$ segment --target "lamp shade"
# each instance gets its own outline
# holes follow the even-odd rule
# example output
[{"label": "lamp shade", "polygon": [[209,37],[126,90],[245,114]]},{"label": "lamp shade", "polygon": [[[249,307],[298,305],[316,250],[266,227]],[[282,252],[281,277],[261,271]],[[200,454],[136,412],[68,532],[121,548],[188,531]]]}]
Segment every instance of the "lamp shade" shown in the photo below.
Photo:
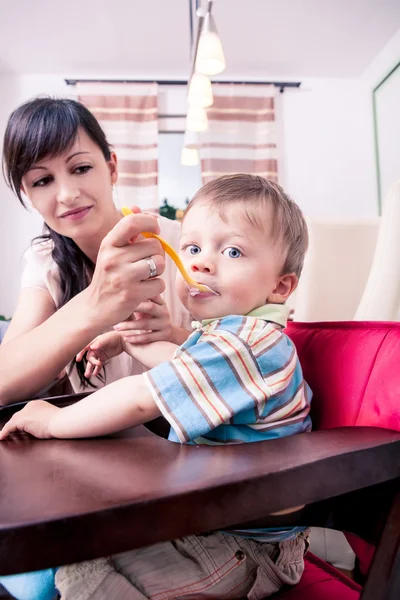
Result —
[{"label": "lamp shade", "polygon": [[195,72],[207,75],[215,75],[224,71],[226,64],[222,44],[217,31],[214,20],[211,14],[208,11],[205,16],[203,25],[199,40],[195,68]]},{"label": "lamp shade", "polygon": [[191,147],[185,147],[185,145],[182,149],[181,156],[181,164],[185,166],[194,166],[198,164],[199,164],[199,154],[197,148]]},{"label": "lamp shade", "polygon": [[184,136],[184,147],[191,148],[198,148],[200,143],[199,138],[197,132],[189,131],[186,130]]},{"label": "lamp shade", "polygon": [[189,106],[187,114],[186,130],[193,132],[198,132],[205,131],[208,127],[208,120],[206,112],[204,107]]},{"label": "lamp shade", "polygon": [[190,106],[201,107],[210,107],[213,103],[213,96],[211,83],[208,77],[201,73],[194,73],[190,81],[188,93],[188,102]]}]

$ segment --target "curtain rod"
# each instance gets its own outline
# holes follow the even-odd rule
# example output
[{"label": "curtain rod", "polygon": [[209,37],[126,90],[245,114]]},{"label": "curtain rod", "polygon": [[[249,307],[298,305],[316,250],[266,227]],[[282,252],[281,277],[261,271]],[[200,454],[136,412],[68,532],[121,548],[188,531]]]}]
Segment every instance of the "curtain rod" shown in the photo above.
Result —
[{"label": "curtain rod", "polygon": [[[187,80],[154,80],[148,79],[148,80],[108,79],[65,79],[66,85],[75,85],[78,83],[152,83],[156,83],[159,85],[187,85]],[[269,85],[273,85],[279,88],[282,93],[285,88],[299,88],[302,82],[260,81],[237,81],[212,81],[212,83],[231,84]]]}]

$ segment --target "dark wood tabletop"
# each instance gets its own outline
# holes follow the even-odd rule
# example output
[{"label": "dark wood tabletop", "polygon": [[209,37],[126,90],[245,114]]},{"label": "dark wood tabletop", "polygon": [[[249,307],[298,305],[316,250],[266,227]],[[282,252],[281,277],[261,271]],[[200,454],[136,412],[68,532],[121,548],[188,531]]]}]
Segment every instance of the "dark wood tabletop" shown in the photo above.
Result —
[{"label": "dark wood tabletop", "polygon": [[315,432],[266,442],[218,447],[201,447],[171,443],[141,426],[109,437],[78,440],[37,440],[22,433],[0,443],[0,574],[26,571],[98,557],[193,533],[198,533],[258,519],[276,511],[316,501],[371,485],[371,469],[375,484],[400,477],[400,433],[374,428],[347,428]]}]

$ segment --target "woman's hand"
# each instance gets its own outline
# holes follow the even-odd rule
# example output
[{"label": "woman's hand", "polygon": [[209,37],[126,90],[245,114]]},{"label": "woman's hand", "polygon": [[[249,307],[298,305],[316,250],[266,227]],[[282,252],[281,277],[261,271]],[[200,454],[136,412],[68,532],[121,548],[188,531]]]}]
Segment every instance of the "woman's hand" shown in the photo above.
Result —
[{"label": "woman's hand", "polygon": [[134,313],[126,320],[114,326],[114,329],[123,335],[124,340],[132,344],[144,344],[159,341],[172,341],[173,329],[168,309],[161,295],[156,296],[156,297],[141,303],[136,309]]},{"label": "woman's hand", "polygon": [[143,231],[159,233],[159,226],[156,218],[146,214],[133,214],[121,219],[105,238],[101,244],[92,281],[88,288],[82,293],[86,299],[89,319],[96,322],[99,330],[104,330],[127,318],[140,304],[150,298],[154,298],[161,294],[165,286],[163,281],[159,278],[149,278],[150,272],[149,266],[145,259],[151,257],[155,262],[157,269],[157,276],[163,272],[165,267],[164,253],[158,240],[151,238],[137,240],[137,236]]},{"label": "woman's hand", "polygon": [[161,296],[158,296],[140,304],[132,315],[124,321],[114,326],[115,330],[122,334],[124,341],[130,344],[146,344],[159,341],[165,341],[170,342],[176,345],[182,345],[186,340],[191,332],[179,327],[172,325],[171,318],[166,304]]}]

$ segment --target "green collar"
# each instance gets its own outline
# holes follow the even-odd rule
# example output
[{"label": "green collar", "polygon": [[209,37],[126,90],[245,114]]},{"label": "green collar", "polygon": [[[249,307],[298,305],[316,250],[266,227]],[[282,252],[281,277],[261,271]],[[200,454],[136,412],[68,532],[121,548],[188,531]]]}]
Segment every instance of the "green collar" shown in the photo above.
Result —
[{"label": "green collar", "polygon": [[[286,305],[282,304],[266,304],[250,312],[245,316],[258,318],[266,321],[273,322],[283,327],[286,327],[288,317],[290,312],[290,308]],[[212,319],[206,319],[201,321],[201,323],[194,321],[193,324],[200,324],[202,328],[218,319],[216,318]]]}]

